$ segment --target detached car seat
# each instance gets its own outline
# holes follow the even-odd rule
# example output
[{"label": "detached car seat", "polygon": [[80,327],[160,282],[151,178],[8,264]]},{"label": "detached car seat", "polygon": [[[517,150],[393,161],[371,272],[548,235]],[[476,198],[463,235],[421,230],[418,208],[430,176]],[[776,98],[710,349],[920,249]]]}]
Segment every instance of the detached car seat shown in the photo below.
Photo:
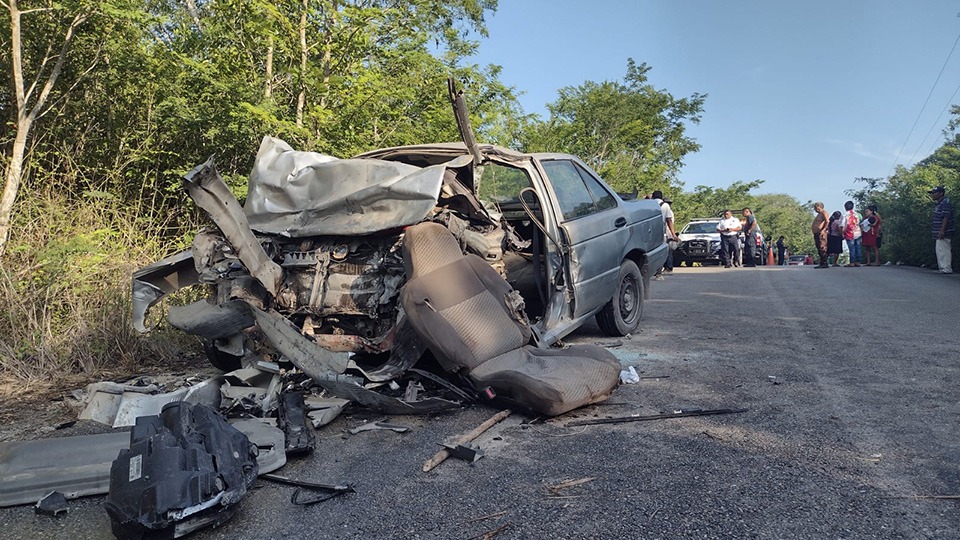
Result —
[{"label": "detached car seat", "polygon": [[537,348],[529,344],[531,331],[518,294],[489,264],[473,254],[464,255],[455,237],[441,224],[426,222],[407,228],[403,239],[402,252],[408,281],[402,290],[400,300],[411,325],[419,333],[442,366],[449,371],[465,370],[478,387],[492,387],[498,395],[545,415],[555,416],[579,407],[606,399],[618,383],[620,368],[618,360],[604,348],[588,345],[572,346],[562,350]]}]

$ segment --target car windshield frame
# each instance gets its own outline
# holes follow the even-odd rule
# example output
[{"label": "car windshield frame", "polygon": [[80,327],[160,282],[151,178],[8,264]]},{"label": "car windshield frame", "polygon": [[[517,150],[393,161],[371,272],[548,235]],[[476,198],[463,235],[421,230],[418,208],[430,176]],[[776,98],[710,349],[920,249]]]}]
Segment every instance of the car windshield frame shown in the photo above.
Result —
[{"label": "car windshield frame", "polygon": [[681,234],[712,234],[717,232],[716,229],[718,222],[714,221],[705,221],[703,222],[692,222],[687,224]]}]

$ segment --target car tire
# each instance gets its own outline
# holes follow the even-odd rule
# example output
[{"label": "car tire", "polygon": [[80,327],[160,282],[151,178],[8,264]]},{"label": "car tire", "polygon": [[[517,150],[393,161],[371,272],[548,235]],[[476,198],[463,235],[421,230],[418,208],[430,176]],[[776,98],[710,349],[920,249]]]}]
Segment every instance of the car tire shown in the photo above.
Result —
[{"label": "car tire", "polygon": [[213,340],[205,339],[203,341],[204,351],[210,363],[215,367],[225,372],[230,372],[242,368],[242,357],[233,355],[222,351],[217,347]]},{"label": "car tire", "polygon": [[679,267],[684,266],[685,262],[689,267],[689,265],[684,258],[676,258],[675,256],[674,263],[674,267]]},{"label": "car tire", "polygon": [[597,324],[604,333],[611,336],[624,336],[634,332],[639,325],[643,310],[643,280],[639,268],[633,261],[628,259],[623,261],[620,267],[617,290],[613,298],[596,315]]}]

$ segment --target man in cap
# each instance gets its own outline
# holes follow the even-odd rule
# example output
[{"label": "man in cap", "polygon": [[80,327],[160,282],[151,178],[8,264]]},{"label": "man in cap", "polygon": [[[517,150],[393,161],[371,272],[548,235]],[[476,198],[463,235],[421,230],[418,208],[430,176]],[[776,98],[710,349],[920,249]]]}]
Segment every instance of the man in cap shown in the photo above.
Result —
[{"label": "man in cap", "polygon": [[952,203],[945,195],[945,190],[943,186],[938,186],[927,192],[936,203],[932,221],[932,235],[935,242],[935,249],[938,266],[938,273],[949,274],[953,273],[951,261],[951,241],[955,231],[955,224],[954,209]]},{"label": "man in cap", "polygon": [[671,207],[672,201],[664,197],[661,190],[654,190],[650,197],[657,201],[660,206],[665,226],[665,240],[668,245],[668,257],[663,266],[655,274],[654,279],[658,280],[662,280],[664,274],[668,275],[672,275],[673,271],[673,253],[677,245],[678,237],[675,230],[674,221],[674,214]]}]

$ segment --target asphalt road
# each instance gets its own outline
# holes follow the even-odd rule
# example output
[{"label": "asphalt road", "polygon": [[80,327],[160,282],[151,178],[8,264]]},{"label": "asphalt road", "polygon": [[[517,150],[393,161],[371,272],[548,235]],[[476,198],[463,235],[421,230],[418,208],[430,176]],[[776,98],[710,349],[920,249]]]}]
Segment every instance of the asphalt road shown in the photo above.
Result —
[{"label": "asphalt road", "polygon": [[[618,344],[591,325],[570,336],[568,342],[601,343],[646,377],[637,384],[621,386],[609,401],[543,423],[527,425],[516,415],[479,440],[487,456],[473,464],[450,460],[426,475],[420,468],[445,438],[468,431],[495,412],[480,406],[437,417],[395,417],[390,420],[414,428],[407,434],[377,431],[345,436],[344,429],[382,417],[356,409],[320,432],[315,454],[290,463],[278,473],[316,482],[352,483],[358,492],[307,508],[289,504],[292,488],[264,483],[246,496],[237,515],[222,527],[193,535],[202,539],[265,538],[481,538],[488,532],[499,538],[960,538],[960,501],[932,496],[960,496],[960,455],[958,390],[960,278],[906,267],[855,268],[769,267],[725,270],[713,267],[676,270],[675,275],[654,284],[653,299],[647,302],[641,331]],[[71,514],[57,519],[34,515],[30,506],[0,510],[0,538],[112,538],[100,496],[71,502]],[[572,419],[654,414],[692,408],[747,408],[746,413],[610,425],[567,427]],[[588,479],[571,487],[550,489],[563,481]]]}]

